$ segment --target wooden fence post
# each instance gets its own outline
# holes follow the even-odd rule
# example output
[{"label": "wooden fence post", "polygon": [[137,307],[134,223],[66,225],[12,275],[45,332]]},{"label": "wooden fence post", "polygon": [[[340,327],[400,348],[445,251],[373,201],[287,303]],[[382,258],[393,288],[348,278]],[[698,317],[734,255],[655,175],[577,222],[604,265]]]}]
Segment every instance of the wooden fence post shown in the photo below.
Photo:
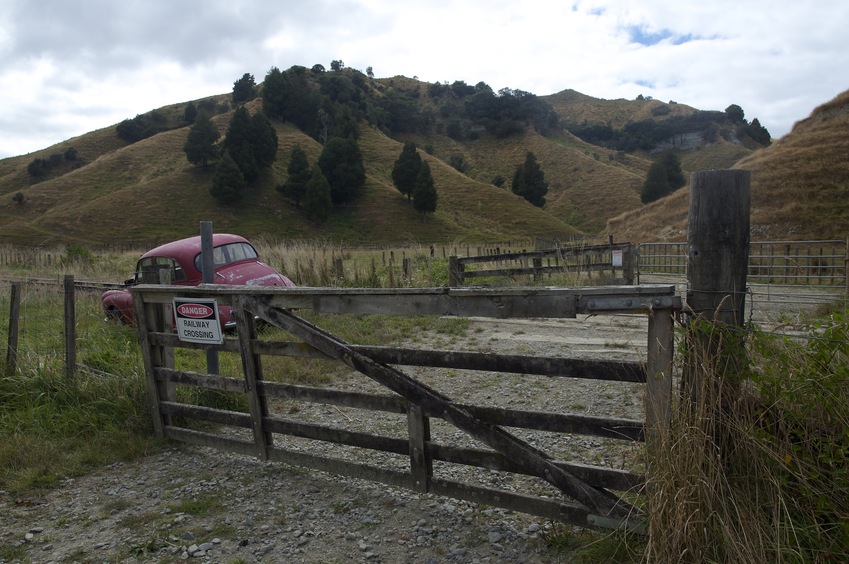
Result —
[{"label": "wooden fence post", "polygon": [[21,293],[21,282],[13,282],[11,286],[10,306],[9,327],[7,343],[6,374],[11,376],[16,373],[17,369],[18,338],[19,332],[20,305]]},{"label": "wooden fence post", "polygon": [[64,275],[64,325],[65,347],[65,354],[66,376],[69,380],[73,378],[76,370],[76,350],[75,345],[76,339],[75,320],[75,308],[74,275]]},{"label": "wooden fence post", "polygon": [[[200,221],[202,275],[202,279],[203,283],[215,283],[215,272],[213,250],[213,223],[210,221]],[[211,374],[219,374],[219,361],[217,351],[208,349],[206,352],[207,366],[207,372]],[[168,285],[172,282],[169,278]]]},{"label": "wooden fence post", "polygon": [[721,395],[710,400],[722,402],[722,397],[731,399],[735,392],[742,352],[741,341],[745,306],[747,271],[750,237],[750,172],[745,170],[714,170],[694,173],[691,178],[691,199],[689,211],[688,246],[688,276],[687,309],[691,317],[688,333],[688,357],[684,361],[684,383],[694,400],[706,382],[697,382],[700,373],[706,376],[716,375],[717,380],[714,385],[723,387]]},{"label": "wooden fence post", "polygon": [[459,258],[455,255],[451,255],[449,258],[449,287],[455,287],[462,286],[464,282],[463,269],[463,265],[459,262]]}]

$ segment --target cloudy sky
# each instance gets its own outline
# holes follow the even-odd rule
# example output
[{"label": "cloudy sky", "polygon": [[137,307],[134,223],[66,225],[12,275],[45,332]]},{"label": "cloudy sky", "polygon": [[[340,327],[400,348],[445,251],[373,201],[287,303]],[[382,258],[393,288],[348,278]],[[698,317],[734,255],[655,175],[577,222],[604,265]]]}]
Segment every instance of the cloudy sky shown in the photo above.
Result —
[{"label": "cloudy sky", "polygon": [[777,138],[817,107],[849,87],[849,3],[845,0],[464,0],[37,0],[0,0],[0,158],[24,154],[169,104],[230,92],[235,80],[250,72],[260,83],[269,69],[320,63],[329,68],[333,59],[363,71],[370,66],[377,78],[405,75],[429,82],[485,82],[495,90],[507,87],[546,96],[569,88],[596,97],[633,99],[640,94],[709,110],[723,110],[732,103],[742,106],[748,119],[757,118]]}]

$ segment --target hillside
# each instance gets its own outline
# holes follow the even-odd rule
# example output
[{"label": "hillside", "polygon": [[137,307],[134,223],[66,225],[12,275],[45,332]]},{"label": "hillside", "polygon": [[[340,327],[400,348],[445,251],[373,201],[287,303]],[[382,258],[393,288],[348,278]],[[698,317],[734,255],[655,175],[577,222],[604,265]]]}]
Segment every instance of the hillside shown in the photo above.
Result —
[{"label": "hillside", "polygon": [[[736,161],[733,167],[752,170],[752,204],[751,227],[753,240],[845,239],[849,231],[849,98],[848,91],[813,110],[809,117],[795,124],[792,131],[768,147]],[[670,196],[636,210],[622,214],[609,222],[606,231],[620,240],[647,241],[686,240],[687,216],[689,204],[689,188],[684,188]],[[690,170],[706,169],[701,167]]]},{"label": "hillside", "polygon": [[[373,80],[351,69],[327,74],[320,91],[330,84],[336,89],[335,105],[346,104],[360,122],[360,146],[368,176],[363,195],[354,203],[334,210],[327,224],[315,224],[274,189],[285,180],[290,150],[299,143],[314,164],[322,146],[292,121],[272,120],[280,141],[276,160],[237,206],[223,206],[208,194],[214,168],[198,168],[188,163],[182,149],[190,127],[182,121],[186,103],[174,104],[140,116],[162,128],[148,137],[130,144],[109,127],[68,140],[32,154],[0,160],[0,241],[19,244],[151,242],[195,233],[200,220],[213,220],[216,229],[280,239],[332,239],[358,243],[504,240],[518,238],[599,234],[609,218],[642,207],[638,193],[653,156],[645,151],[624,152],[589,143],[552,123],[581,121],[625,127],[635,121],[688,116],[699,111],[686,106],[655,101],[599,100],[571,91],[540,98],[520,92],[495,95],[483,89],[485,99],[529,104],[532,111],[524,120],[499,122],[485,117],[469,118],[473,92],[481,94],[481,86],[428,84],[404,77]],[[391,184],[391,168],[406,140],[413,140],[430,164],[440,199],[436,213],[423,220]],[[529,150],[534,153],[550,184],[546,207],[540,210],[510,192],[510,178]],[[684,169],[727,167],[753,149],[719,140],[696,151],[680,153]],[[234,109],[228,93],[192,102],[210,108],[223,137]],[[262,109],[261,97],[246,103],[251,113]],[[33,164],[44,164],[41,176],[33,176]]]}]

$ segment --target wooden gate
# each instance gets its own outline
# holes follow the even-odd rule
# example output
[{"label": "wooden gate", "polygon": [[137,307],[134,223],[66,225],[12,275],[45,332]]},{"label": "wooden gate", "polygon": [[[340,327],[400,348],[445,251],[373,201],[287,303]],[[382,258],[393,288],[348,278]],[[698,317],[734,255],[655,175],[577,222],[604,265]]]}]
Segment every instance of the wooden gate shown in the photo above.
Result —
[{"label": "wooden gate", "polygon": [[[395,289],[261,288],[203,285],[196,288],[144,285],[133,290],[155,431],[160,436],[285,463],[496,506],[584,526],[642,528],[643,516],[633,502],[645,483],[642,475],[629,471],[557,460],[507,428],[604,437],[628,441],[651,441],[651,428],[669,422],[674,315],[682,305],[672,286],[488,289],[459,288]],[[416,315],[509,318],[556,318],[623,313],[648,315],[648,359],[629,362],[578,359],[567,356],[547,357],[354,345],[295,315],[300,310],[339,314]],[[448,396],[399,369],[405,366],[563,377],[562,386],[569,386],[568,377],[646,383],[646,421],[472,405]],[[339,360],[392,393],[375,393],[275,382],[263,369],[263,357],[282,356]],[[237,332],[218,345],[181,341],[171,327],[174,299],[214,298],[219,306],[232,306],[237,313]],[[394,413],[406,420],[406,437],[389,436],[374,429],[354,431],[331,424],[299,421],[297,408],[279,409],[281,401],[312,403]],[[434,462],[462,469],[468,466],[539,478],[555,495],[512,491],[457,480],[454,472],[435,474]],[[176,369],[174,348],[214,350],[241,355],[242,375],[219,375]],[[289,446],[296,438],[396,455],[409,462],[401,469],[354,461]],[[178,401],[177,387],[194,387],[246,394],[248,407],[244,413]],[[474,447],[437,442],[431,435],[431,420],[447,421],[474,441]],[[295,341],[271,340],[256,330],[259,319],[285,330]],[[215,423],[201,428],[185,424],[188,420]]]}]

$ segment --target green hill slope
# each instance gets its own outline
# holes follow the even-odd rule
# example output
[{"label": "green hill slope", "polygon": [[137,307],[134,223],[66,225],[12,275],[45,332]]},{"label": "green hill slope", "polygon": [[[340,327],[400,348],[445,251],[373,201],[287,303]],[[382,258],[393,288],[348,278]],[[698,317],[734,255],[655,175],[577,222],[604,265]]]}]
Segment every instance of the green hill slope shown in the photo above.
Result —
[{"label": "green hill slope", "polygon": [[[849,90],[815,109],[808,118],[796,123],[792,131],[768,147],[733,162],[735,154],[729,154],[726,168],[739,168],[751,170],[752,209],[751,218],[752,239],[758,240],[845,239],[849,231],[849,155]],[[685,188],[663,199],[612,219],[607,226],[607,232],[621,238],[637,241],[664,240],[686,240],[687,214],[689,203],[689,189]]]},{"label": "green hill slope", "polygon": [[[130,145],[119,137],[114,127],[101,129],[28,155],[0,160],[0,242],[35,245],[74,242],[103,243],[157,241],[196,233],[200,220],[212,220],[219,231],[234,231],[252,237],[343,240],[354,243],[500,240],[600,233],[609,218],[640,208],[639,190],[653,156],[641,151],[626,153],[587,143],[560,127],[548,128],[542,133],[528,122],[509,135],[495,134],[490,121],[484,128],[465,114],[468,99],[455,95],[447,85],[431,85],[403,77],[367,81],[348,68],[335,79],[353,75],[357,103],[349,103],[359,118],[362,135],[359,142],[368,176],[363,193],[355,203],[335,209],[325,224],[315,224],[275,190],[285,179],[290,150],[299,143],[314,164],[323,148],[316,140],[288,122],[273,120],[279,139],[278,157],[237,206],[221,206],[209,193],[214,168],[198,168],[188,163],[182,150],[189,128],[181,123],[186,103],[174,104],[155,111],[157,119],[168,126],[164,131]],[[599,100],[570,91],[538,99],[554,110],[561,122],[577,122],[623,125],[651,118],[663,104],[656,101]],[[423,219],[391,184],[391,168],[406,140],[413,140],[429,163],[440,199],[436,213]],[[535,154],[550,186],[546,206],[540,210],[510,192],[510,178],[529,150]],[[726,166],[752,150],[721,141],[698,151],[680,154],[686,170]],[[224,135],[233,111],[227,93],[194,102],[215,109],[213,121]],[[46,175],[38,179],[27,171],[37,158],[53,163]],[[691,107],[668,103],[669,112],[657,119],[696,112]],[[420,125],[400,128],[398,123],[413,115]],[[263,101],[258,98],[246,104],[252,113],[260,110]],[[447,134],[459,122],[466,133],[460,136]],[[433,86],[440,86],[441,96],[431,96]]]}]

